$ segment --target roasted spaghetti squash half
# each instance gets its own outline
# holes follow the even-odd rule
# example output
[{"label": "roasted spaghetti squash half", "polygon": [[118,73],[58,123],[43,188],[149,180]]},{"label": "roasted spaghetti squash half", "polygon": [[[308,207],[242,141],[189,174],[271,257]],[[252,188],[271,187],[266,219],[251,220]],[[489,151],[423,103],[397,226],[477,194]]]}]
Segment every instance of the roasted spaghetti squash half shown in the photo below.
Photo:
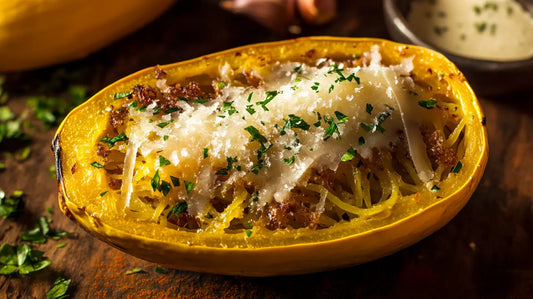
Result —
[{"label": "roasted spaghetti squash half", "polygon": [[142,70],[109,86],[70,113],[58,130],[53,145],[57,163],[60,206],[63,212],[95,236],[135,256],[179,269],[217,273],[255,276],[306,273],[354,265],[390,254],[423,238],[444,225],[465,205],[479,181],[487,160],[487,143],[484,118],[475,95],[459,70],[443,56],[431,50],[377,39],[314,37],[241,47],[183,62]]}]

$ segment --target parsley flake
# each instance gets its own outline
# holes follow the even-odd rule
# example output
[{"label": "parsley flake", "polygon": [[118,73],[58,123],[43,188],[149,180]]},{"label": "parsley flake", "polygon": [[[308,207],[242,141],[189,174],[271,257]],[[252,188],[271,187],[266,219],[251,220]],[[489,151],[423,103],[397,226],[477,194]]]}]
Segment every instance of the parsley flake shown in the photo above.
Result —
[{"label": "parsley flake", "polygon": [[430,99],[426,101],[422,101],[424,100],[418,102],[418,105],[424,108],[429,109],[433,109],[437,102],[435,99]]},{"label": "parsley flake", "polygon": [[171,164],[171,162],[164,157],[165,156],[159,155],[159,163],[161,167],[166,166]]},{"label": "parsley flake", "polygon": [[366,112],[371,115],[373,108],[373,106],[369,103],[367,103],[366,106]]},{"label": "parsley flake", "polygon": [[118,92],[114,94],[113,97],[114,100],[120,99],[131,96],[132,94],[132,92]]},{"label": "parsley flake", "polygon": [[179,187],[180,185],[180,179],[176,177],[172,176],[171,177],[170,175],[171,181],[174,187]]},{"label": "parsley flake", "polygon": [[170,120],[165,122],[159,123],[157,125],[158,127],[163,128],[170,124],[170,123],[174,122],[174,119],[170,119]]},{"label": "parsley flake", "polygon": [[461,161],[458,161],[458,162],[451,170],[452,173],[459,173],[459,172],[462,168],[463,165]]},{"label": "parsley flake", "polygon": [[67,292],[69,286],[71,281],[71,279],[67,279],[60,277],[58,277],[55,281],[51,289],[46,292],[46,298],[49,299],[61,299],[66,298],[68,297]]},{"label": "parsley flake", "polygon": [[153,191],[155,191],[159,189],[160,183],[160,178],[159,171],[158,169],[151,180],[151,184]]},{"label": "parsley flake", "polygon": [[293,164],[295,160],[295,156],[294,155],[292,156],[284,159],[285,163],[289,164],[287,165],[291,165]]},{"label": "parsley flake", "polygon": [[124,132],[123,132],[121,133],[115,137],[111,138],[107,136],[103,137],[100,141],[107,144],[111,149],[117,142],[126,141],[128,140],[128,138]]},{"label": "parsley flake", "polygon": [[90,164],[90,165],[96,168],[103,168],[105,167],[101,164],[95,161]]},{"label": "parsley flake", "polygon": [[355,149],[351,148],[349,148],[346,153],[342,156],[341,161],[345,162],[346,161],[350,161],[355,158],[356,154],[357,156],[357,151]]},{"label": "parsley flake", "polygon": [[180,201],[182,202],[178,202],[169,212],[166,217],[169,218],[173,215],[178,216],[180,215],[187,210],[188,206],[187,202],[185,201]]},{"label": "parsley flake", "polygon": [[189,195],[191,195],[189,194],[193,191],[195,184],[195,183],[184,180],[185,188],[188,196]]}]

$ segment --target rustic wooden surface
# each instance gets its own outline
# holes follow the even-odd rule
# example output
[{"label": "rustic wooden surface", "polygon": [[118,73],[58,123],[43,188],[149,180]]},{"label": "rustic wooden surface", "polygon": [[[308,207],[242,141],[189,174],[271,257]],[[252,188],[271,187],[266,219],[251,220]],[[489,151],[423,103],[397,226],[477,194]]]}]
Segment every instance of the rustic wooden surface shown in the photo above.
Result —
[{"label": "rustic wooden surface", "polygon": [[[49,146],[54,132],[38,125],[33,132],[32,153],[29,160],[20,163],[6,158],[7,170],[0,172],[0,188],[10,194],[13,190],[22,189],[26,192],[24,212],[16,219],[0,220],[0,243],[21,244],[19,234],[32,228],[36,218],[47,214],[46,207],[53,207],[52,226],[72,232],[65,248],[56,248],[58,241],[51,241],[33,247],[44,251],[53,264],[48,269],[25,276],[0,276],[0,298],[42,298],[58,276],[73,279],[69,292],[72,298],[215,298],[220,297],[257,298],[270,297],[293,298],[298,297],[349,298],[383,297],[470,297],[521,298],[533,296],[533,98],[531,91],[494,98],[480,98],[481,104],[486,114],[490,148],[490,157],[483,180],[467,205],[448,225],[415,245],[385,258],[355,267],[322,273],[287,277],[253,278],[213,275],[168,269],[168,274],[155,273],[154,264],[129,256],[95,239],[61,214],[57,205],[57,189],[55,180],[50,177],[49,168],[54,162]],[[64,84],[85,84],[94,93],[117,79],[144,67],[178,61],[244,44],[295,37],[288,34],[272,33],[242,16],[234,16],[219,9],[213,1],[180,1],[173,8],[147,27],[80,61],[40,70],[8,74],[5,87],[11,95],[9,106],[18,112],[24,111],[26,97],[46,89],[46,84],[52,77]],[[303,28],[302,35],[326,35],[387,37],[379,1],[341,1],[338,18],[330,25],[318,28]],[[141,268],[146,272],[125,276],[126,270]]]}]

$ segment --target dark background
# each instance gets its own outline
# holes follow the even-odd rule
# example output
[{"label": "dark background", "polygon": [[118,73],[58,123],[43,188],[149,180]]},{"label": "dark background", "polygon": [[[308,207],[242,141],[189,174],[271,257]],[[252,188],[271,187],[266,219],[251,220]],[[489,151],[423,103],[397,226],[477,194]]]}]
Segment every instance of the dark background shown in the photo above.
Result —
[{"label": "dark background", "polygon": [[[343,298],[390,297],[467,297],[521,298],[533,296],[533,115],[533,97],[529,91],[496,97],[481,97],[480,101],[486,115],[490,154],[485,174],[477,190],[463,210],[445,227],[411,247],[379,260],[354,267],[327,272],[287,277],[253,278],[215,275],[167,269],[168,273],[161,274],[154,271],[156,265],[127,255],[95,239],[61,214],[57,205],[57,186],[48,169],[54,163],[50,145],[55,130],[46,129],[33,119],[36,128],[30,131],[32,153],[28,160],[21,162],[3,156],[7,169],[0,172],[0,188],[8,194],[17,189],[25,190],[25,211],[16,219],[0,220],[0,243],[21,244],[19,234],[32,228],[37,216],[48,215],[45,208],[53,207],[52,226],[74,233],[65,240],[32,246],[43,251],[52,262],[50,268],[24,276],[0,276],[0,298],[42,298],[58,276],[73,279],[69,291],[72,298],[166,298],[193,297],[198,298],[221,297],[257,298],[270,297],[292,298],[299,297]],[[10,95],[9,106],[19,114],[28,109],[25,103],[28,96],[39,94],[55,95],[64,93],[66,86],[80,84],[87,86],[91,95],[118,79],[138,70],[158,64],[167,64],[242,45],[297,37],[288,33],[275,33],[241,15],[234,15],[220,9],[215,1],[180,0],[162,16],[142,29],[81,60],[38,70],[7,74],[4,88]],[[381,1],[345,1],[339,2],[337,19],[322,27],[303,26],[301,36],[322,35],[389,38],[384,24]],[[125,275],[125,271],[141,267],[145,273]],[[68,244],[63,248],[55,248],[60,241]]]}]

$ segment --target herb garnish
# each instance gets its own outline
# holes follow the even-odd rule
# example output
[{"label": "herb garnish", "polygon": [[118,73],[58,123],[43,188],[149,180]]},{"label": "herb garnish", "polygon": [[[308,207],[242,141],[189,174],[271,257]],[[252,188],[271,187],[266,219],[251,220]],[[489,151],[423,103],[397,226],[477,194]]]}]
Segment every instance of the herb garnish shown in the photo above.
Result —
[{"label": "herb garnish", "polygon": [[285,163],[289,164],[287,165],[291,165],[293,164],[295,160],[295,156],[294,155],[288,158],[284,158]]},{"label": "herb garnish", "polygon": [[174,119],[171,119],[168,121],[157,124],[158,127],[163,128],[170,124],[170,123],[174,122]]},{"label": "herb garnish", "polygon": [[451,170],[452,173],[457,173],[461,170],[462,166],[463,166],[461,161],[458,161],[458,162]]},{"label": "herb garnish", "polygon": [[69,286],[71,281],[71,279],[67,279],[60,277],[59,277],[55,280],[54,284],[51,289],[46,292],[46,298],[49,299],[63,299],[68,297],[67,292]]},{"label": "herb garnish", "polygon": [[106,135],[106,136],[99,140],[102,142],[108,144],[111,149],[117,142],[126,141],[128,140],[128,138],[124,132],[121,133],[115,137],[111,138]]},{"label": "herb garnish", "polygon": [[17,272],[20,274],[27,274],[44,269],[50,265],[51,261],[43,257],[44,252],[32,249],[28,244],[23,244],[15,246],[5,243],[0,246],[0,275],[8,275]]},{"label": "herb garnish", "polygon": [[188,195],[193,191],[195,184],[195,183],[184,180],[184,182],[187,194]]},{"label": "herb garnish", "polygon": [[363,136],[360,136],[358,140],[358,144],[360,145],[364,145],[366,141],[365,140]]},{"label": "herb garnish", "polygon": [[278,91],[268,91],[264,94],[266,94],[266,99],[263,101],[256,102],[256,105],[261,105],[261,106],[265,111],[269,111],[269,110],[266,106],[269,102],[273,100],[279,93]]},{"label": "herb garnish", "polygon": [[22,202],[21,201],[23,195],[23,191],[19,190],[14,191],[12,195],[6,198],[5,192],[0,189],[0,216],[7,218],[15,216],[21,209]]},{"label": "herb garnish", "polygon": [[433,185],[431,189],[431,191],[433,191],[435,192],[441,189],[436,185]]},{"label": "herb garnish", "polygon": [[366,112],[371,115],[373,108],[373,106],[369,103],[367,103],[366,106]]},{"label": "herb garnish", "polygon": [[288,114],[289,118],[288,120],[284,120],[285,122],[283,127],[280,133],[280,135],[284,135],[286,134],[286,130],[290,129],[297,128],[304,130],[309,130],[310,126],[307,122],[301,118],[293,114]]},{"label": "herb garnish", "polygon": [[180,109],[177,107],[170,107],[172,108],[165,109],[163,112],[163,114],[169,114],[177,111]]},{"label": "herb garnish", "polygon": [[208,156],[208,154],[209,148],[204,148],[203,151],[203,157],[205,160]]},{"label": "herb garnish", "polygon": [[338,124],[344,123],[348,118],[348,116],[347,116],[342,113],[338,111],[335,111],[334,113],[338,120]]},{"label": "herb garnish", "polygon": [[161,167],[166,166],[171,164],[171,162],[164,157],[165,156],[159,155],[159,163]]},{"label": "herb garnish", "polygon": [[90,165],[96,168],[103,168],[105,167],[101,164],[95,161],[90,164]]},{"label": "herb garnish", "polygon": [[139,273],[144,273],[145,271],[141,268],[135,268],[130,270],[129,270],[124,273],[127,275],[129,275]]},{"label": "herb garnish", "polygon": [[151,180],[151,184],[153,191],[155,191],[159,189],[160,184],[160,180],[159,169],[158,169]]},{"label": "herb garnish", "polygon": [[120,99],[131,96],[132,94],[132,92],[118,92],[114,94],[113,97],[114,100]]},{"label": "herb garnish", "polygon": [[44,216],[40,216],[37,220],[35,227],[31,231],[21,233],[20,236],[21,239],[32,243],[38,243],[40,244],[45,243],[50,238],[54,240],[58,240],[67,235],[66,231],[58,229],[50,229],[49,224],[53,220],[49,218]]},{"label": "herb garnish", "polygon": [[179,187],[180,185],[180,179],[176,177],[172,176],[171,177],[170,175],[171,181],[174,187]]},{"label": "herb garnish", "polygon": [[426,101],[418,101],[418,105],[424,108],[429,109],[433,109],[437,102],[435,99],[430,99]]},{"label": "herb garnish", "polygon": [[178,202],[169,212],[166,217],[169,218],[173,215],[178,216],[187,210],[188,206],[187,202],[185,201],[180,201],[182,202]]},{"label": "herb garnish", "polygon": [[344,155],[342,156],[341,161],[345,162],[346,161],[350,161],[355,158],[356,154],[357,156],[357,151],[354,149],[350,147]]},{"label": "herb garnish", "polygon": [[209,101],[209,99],[205,99],[199,98],[198,99],[194,101],[194,103],[198,103],[201,104],[205,103]]}]

